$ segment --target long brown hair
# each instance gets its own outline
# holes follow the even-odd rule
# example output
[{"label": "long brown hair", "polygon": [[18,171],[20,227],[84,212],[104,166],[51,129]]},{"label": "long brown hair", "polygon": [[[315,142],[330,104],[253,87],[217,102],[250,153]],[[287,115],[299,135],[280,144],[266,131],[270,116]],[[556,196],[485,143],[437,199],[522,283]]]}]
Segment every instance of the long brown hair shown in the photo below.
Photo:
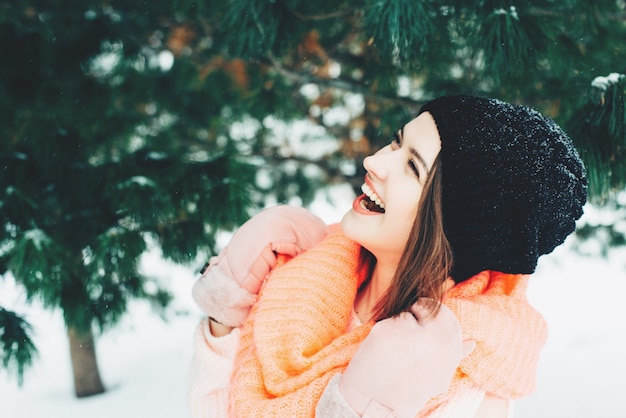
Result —
[{"label": "long brown hair", "polygon": [[[443,285],[452,268],[453,260],[451,247],[445,235],[443,226],[442,203],[441,166],[440,156],[436,157],[423,190],[418,206],[418,212],[402,255],[389,288],[378,303],[375,310],[374,319],[379,320],[391,317],[409,309],[420,298],[429,298],[425,301],[434,313],[438,310],[443,294]],[[374,256],[363,248],[361,255],[361,259],[365,264],[370,277],[375,263]]]}]

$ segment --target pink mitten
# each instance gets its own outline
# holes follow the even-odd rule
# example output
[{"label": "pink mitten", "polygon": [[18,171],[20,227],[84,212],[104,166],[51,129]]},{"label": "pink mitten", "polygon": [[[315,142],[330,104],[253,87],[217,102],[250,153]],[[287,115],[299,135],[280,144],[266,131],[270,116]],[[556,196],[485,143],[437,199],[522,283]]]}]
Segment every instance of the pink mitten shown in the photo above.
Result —
[{"label": "pink mitten", "polygon": [[366,417],[384,417],[413,418],[429,399],[446,391],[460,361],[474,349],[475,345],[473,341],[462,342],[460,323],[450,310],[442,305],[436,316],[431,315],[425,305],[418,301],[409,312],[405,312],[395,317],[383,320],[375,324],[367,338],[363,341],[339,381],[339,389],[344,398],[359,415]]},{"label": "pink mitten", "polygon": [[241,226],[233,236],[227,247],[222,250],[218,256],[212,258],[193,288],[192,295],[197,304],[208,316],[225,325],[232,327],[240,326],[244,322],[262,284],[266,277],[277,262],[277,254],[295,256],[313,246],[323,239],[327,232],[327,227],[323,221],[304,208],[288,206],[275,206],[262,211]]}]

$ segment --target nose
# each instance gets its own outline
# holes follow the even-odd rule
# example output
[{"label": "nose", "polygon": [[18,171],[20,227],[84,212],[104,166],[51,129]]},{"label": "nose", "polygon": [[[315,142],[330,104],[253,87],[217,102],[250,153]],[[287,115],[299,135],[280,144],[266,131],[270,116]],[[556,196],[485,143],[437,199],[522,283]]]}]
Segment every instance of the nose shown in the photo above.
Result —
[{"label": "nose", "polygon": [[381,180],[385,180],[389,174],[388,163],[389,162],[387,156],[391,153],[386,153],[381,151],[374,154],[364,158],[363,165],[367,172],[371,175]]}]

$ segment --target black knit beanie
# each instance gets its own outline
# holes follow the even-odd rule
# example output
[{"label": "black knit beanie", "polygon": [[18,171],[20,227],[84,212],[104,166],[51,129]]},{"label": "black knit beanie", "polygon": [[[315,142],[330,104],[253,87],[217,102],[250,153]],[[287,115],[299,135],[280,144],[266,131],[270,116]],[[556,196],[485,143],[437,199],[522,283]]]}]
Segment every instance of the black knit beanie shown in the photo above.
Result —
[{"label": "black knit beanie", "polygon": [[574,231],[576,220],[580,218],[586,200],[587,182],[584,166],[569,137],[550,119],[527,107],[505,103],[499,100],[470,96],[446,96],[427,102],[419,112],[429,112],[435,120],[441,139],[442,178],[444,231],[452,247],[454,259],[452,278],[458,283],[484,270],[493,270],[508,273],[533,273],[540,255],[549,253]]}]

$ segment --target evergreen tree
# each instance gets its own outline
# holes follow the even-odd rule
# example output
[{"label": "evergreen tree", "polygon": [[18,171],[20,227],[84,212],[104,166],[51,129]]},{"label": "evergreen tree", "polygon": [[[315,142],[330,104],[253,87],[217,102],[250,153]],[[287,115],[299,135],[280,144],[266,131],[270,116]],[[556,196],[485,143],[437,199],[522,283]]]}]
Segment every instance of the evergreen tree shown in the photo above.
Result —
[{"label": "evergreen tree", "polygon": [[[93,348],[91,326],[110,327],[122,315],[130,297],[150,297],[166,301],[165,293],[149,294],[136,264],[148,237],[155,237],[168,257],[181,262],[193,259],[199,250],[211,254],[216,230],[233,227],[248,217],[247,209],[295,199],[306,205],[322,183],[350,182],[356,188],[362,183],[362,158],[390,140],[392,132],[416,113],[423,102],[442,94],[471,92],[529,105],[555,118],[577,142],[589,169],[592,198],[601,203],[626,187],[624,91],[626,12],[623,0],[512,1],[365,0],[349,1],[257,0],[150,2],[18,0],[0,7],[0,54],[8,58],[0,68],[0,124],[3,130],[0,146],[0,216],[4,223],[0,238],[0,266],[11,272],[33,298],[41,298],[47,307],[62,309],[70,338]],[[295,145],[325,140],[329,148],[318,156]],[[4,345],[4,358],[25,365],[23,353],[32,353],[32,345],[25,345],[20,357]],[[295,134],[291,122],[305,119],[304,134]],[[103,390],[100,383],[78,392],[79,396]],[[16,334],[2,333],[5,340]]]},{"label": "evergreen tree", "polygon": [[[0,54],[6,58],[0,70],[0,125],[4,131],[0,143],[0,218],[3,222],[0,234],[0,262],[24,288],[29,300],[40,299],[46,308],[62,310],[68,333],[77,397],[103,392],[104,388],[97,369],[92,326],[102,330],[117,323],[131,298],[146,297],[164,305],[169,299],[168,293],[157,286],[145,286],[151,279],[141,276],[137,268],[139,258],[146,249],[146,240],[152,238],[160,244],[165,256],[180,262],[194,260],[198,251],[211,252],[218,228],[230,228],[246,220],[254,174],[249,164],[240,160],[229,137],[228,118],[219,113],[225,99],[236,100],[225,73],[200,74],[202,69],[183,59],[171,68],[161,50],[149,47],[156,32],[165,30],[158,22],[163,13],[158,10],[122,14],[103,2],[48,2],[40,6],[24,2],[4,7],[0,29]],[[24,323],[13,313],[1,310],[4,365],[16,363],[19,376],[31,359],[33,346]]]}]

